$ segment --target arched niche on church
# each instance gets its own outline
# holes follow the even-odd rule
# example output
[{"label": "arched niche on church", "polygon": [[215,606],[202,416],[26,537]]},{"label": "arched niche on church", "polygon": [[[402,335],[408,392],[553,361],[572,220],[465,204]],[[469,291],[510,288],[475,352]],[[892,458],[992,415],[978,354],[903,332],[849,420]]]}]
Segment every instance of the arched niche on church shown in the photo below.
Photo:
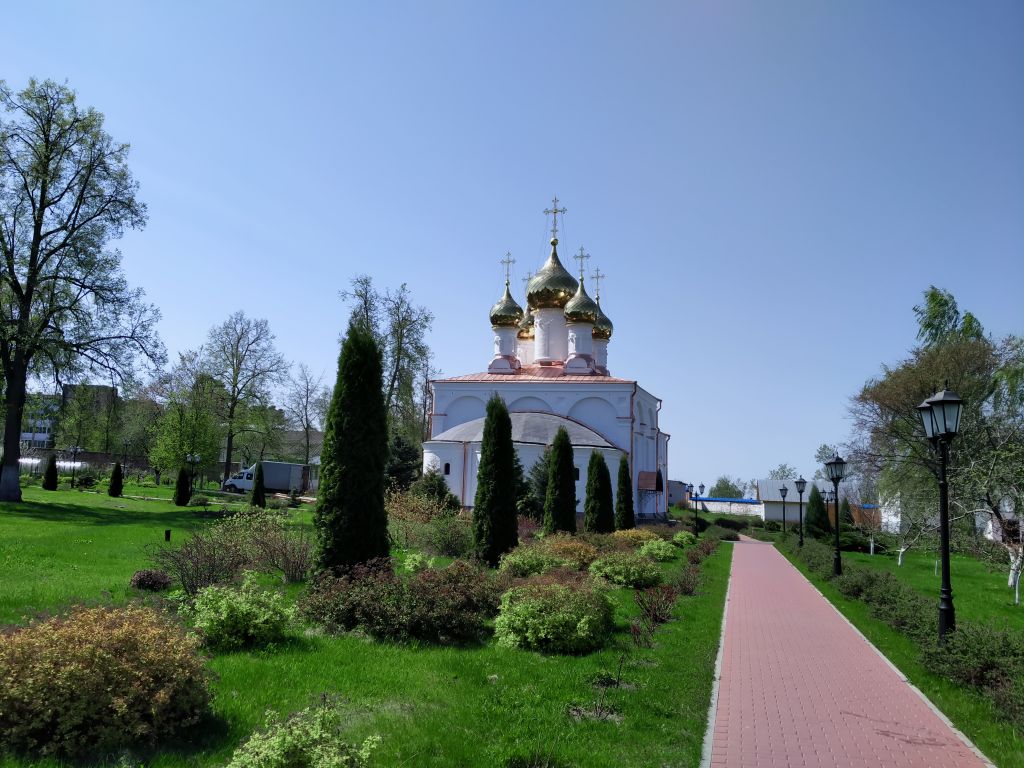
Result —
[{"label": "arched niche on church", "polygon": [[454,399],[445,407],[443,431],[463,423],[485,416],[486,408],[485,402],[481,398],[464,394]]},{"label": "arched niche on church", "polygon": [[507,405],[510,412],[538,412],[553,413],[554,411],[550,403],[541,398],[534,396],[525,396],[516,399]]},{"label": "arched niche on church", "polygon": [[619,436],[615,434],[619,425],[618,415],[613,405],[603,398],[597,397],[586,397],[573,404],[567,415],[571,418],[588,426],[608,439],[614,442]]}]

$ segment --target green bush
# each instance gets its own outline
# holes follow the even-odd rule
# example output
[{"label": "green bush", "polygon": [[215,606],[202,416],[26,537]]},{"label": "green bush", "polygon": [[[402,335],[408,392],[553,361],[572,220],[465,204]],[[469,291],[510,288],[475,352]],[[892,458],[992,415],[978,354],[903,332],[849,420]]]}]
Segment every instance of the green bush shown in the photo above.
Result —
[{"label": "green bush", "polygon": [[602,647],[611,635],[613,627],[613,607],[607,595],[591,586],[583,585],[574,588],[560,584],[544,584],[515,587],[504,594],[495,624],[495,634],[499,645],[506,647],[517,647],[555,653],[585,653]]},{"label": "green bush", "polygon": [[192,607],[187,611],[208,646],[220,650],[232,650],[264,647],[283,640],[294,612],[280,593],[263,589],[258,585],[255,572],[247,572],[240,588],[212,586],[200,590]]},{"label": "green bush", "polygon": [[1013,631],[1008,628],[970,622],[960,622],[955,632],[948,633],[943,644],[934,639],[925,646],[923,653],[924,664],[931,670],[959,684],[992,690],[1008,687],[1013,680],[1024,675],[1024,643],[1018,631]]},{"label": "green bush", "polygon": [[670,543],[659,539],[646,542],[640,547],[639,554],[657,562],[666,562],[675,558],[677,554],[677,549]]},{"label": "green bush", "polygon": [[739,541],[739,535],[735,530],[723,528],[717,525],[710,525],[706,530],[705,535],[710,538],[714,538],[723,541]]},{"label": "green bush", "polygon": [[687,531],[680,531],[673,536],[672,541],[673,544],[678,547],[686,547],[695,543],[696,539],[695,535],[691,532]]},{"label": "green bush", "polygon": [[133,607],[76,609],[69,615],[26,626],[5,636],[0,644],[0,739],[5,748],[34,754],[83,758],[87,755],[143,745],[186,732],[209,712],[209,679],[195,639],[167,617],[147,608]]},{"label": "green bush", "polygon": [[116,462],[108,486],[108,495],[112,497],[121,497],[123,492],[123,470],[120,462]]},{"label": "green bush", "polygon": [[646,528],[629,528],[615,531],[612,536],[621,541],[627,542],[637,548],[648,541],[655,540],[660,538],[655,532]]},{"label": "green bush", "polygon": [[188,506],[191,507],[196,507],[205,508],[209,506],[210,502],[209,498],[207,496],[200,494],[195,494],[189,499]]},{"label": "green bush", "polygon": [[134,589],[142,591],[163,591],[169,589],[172,583],[171,578],[165,571],[154,569],[143,569],[135,572],[131,578],[130,585]]},{"label": "green bush", "polygon": [[349,714],[338,702],[328,699],[317,706],[304,709],[283,720],[274,712],[267,712],[267,727],[262,731],[255,733],[235,752],[226,768],[363,768],[369,765],[370,756],[380,743],[379,736],[371,736],[360,745],[349,744],[345,739],[345,734],[351,724]]},{"label": "green bush", "polygon": [[404,558],[402,564],[405,570],[411,573],[417,573],[432,567],[432,559],[421,553],[417,552],[410,552]]},{"label": "green bush", "polygon": [[770,520],[765,520],[763,524],[764,530],[770,532],[776,532],[781,531],[781,525],[778,521]]},{"label": "green bush", "polygon": [[569,564],[566,560],[555,555],[540,546],[525,546],[521,545],[501,557],[499,571],[518,577],[525,577],[546,572]]},{"label": "green bush", "polygon": [[444,477],[435,465],[426,472],[410,486],[409,491],[412,495],[430,500],[443,509],[456,513],[462,507],[459,498],[452,493]]},{"label": "green bush", "polygon": [[58,489],[59,482],[57,461],[56,454],[52,453],[48,457],[42,481],[42,489],[47,490],[54,491]]},{"label": "green bush", "polygon": [[719,516],[714,519],[713,523],[719,527],[739,532],[747,530],[749,527],[749,521],[739,521],[724,517]]},{"label": "green bush", "polygon": [[650,559],[636,553],[619,553],[613,552],[597,560],[590,566],[589,571],[592,575],[603,578],[616,585],[638,588],[653,586],[661,582],[661,569]]},{"label": "green bush", "polygon": [[470,521],[461,515],[453,514],[442,514],[432,519],[426,524],[425,539],[425,547],[435,554],[447,557],[463,557],[468,555],[472,552],[473,544],[473,535]]},{"label": "green bush", "polygon": [[585,570],[598,556],[598,549],[595,545],[582,540],[578,537],[560,534],[543,537],[539,546],[545,552],[566,564],[579,570]]}]

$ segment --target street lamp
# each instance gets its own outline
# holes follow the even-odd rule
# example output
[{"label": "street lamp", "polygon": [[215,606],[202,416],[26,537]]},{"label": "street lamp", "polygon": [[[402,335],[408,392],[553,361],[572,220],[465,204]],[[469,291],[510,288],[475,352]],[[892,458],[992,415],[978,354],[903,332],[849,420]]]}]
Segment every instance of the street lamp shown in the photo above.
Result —
[{"label": "street lamp", "polygon": [[802,497],[806,488],[806,480],[801,476],[794,482],[799,495],[799,546],[803,546],[804,542],[803,527],[802,502]]},{"label": "street lamp", "polygon": [[75,475],[77,462],[76,459],[78,454],[82,450],[80,446],[75,445],[68,448],[71,455],[71,467],[72,471],[71,478],[71,488],[75,488]]},{"label": "street lamp", "polygon": [[937,451],[940,459],[939,490],[940,540],[941,556],[941,580],[939,610],[939,638],[943,641],[947,633],[955,630],[955,617],[950,576],[947,466],[949,457],[949,445],[958,432],[962,413],[963,403],[960,397],[948,389],[944,389],[923,402],[918,408],[926,436]]},{"label": "street lamp", "polygon": [[788,488],[784,483],[779,490],[782,500],[782,530],[784,537],[786,533],[786,499],[788,492]]},{"label": "street lamp", "polygon": [[833,567],[833,575],[837,577],[842,574],[842,566],[840,550],[840,523],[838,507],[839,489],[839,483],[845,476],[847,464],[837,453],[831,460],[825,463],[826,477],[833,482],[834,496],[836,502],[835,525],[835,549]]},{"label": "street lamp", "polygon": [[197,453],[194,454],[190,453],[186,455],[186,460],[190,467],[190,495],[194,494],[195,486],[195,479],[197,467],[200,462],[200,455]]}]

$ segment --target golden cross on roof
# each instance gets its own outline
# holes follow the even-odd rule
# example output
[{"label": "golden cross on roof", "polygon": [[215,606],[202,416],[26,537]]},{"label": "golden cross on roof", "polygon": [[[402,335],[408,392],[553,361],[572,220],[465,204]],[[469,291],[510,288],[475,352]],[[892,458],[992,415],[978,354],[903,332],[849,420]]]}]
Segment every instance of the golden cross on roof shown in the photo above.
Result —
[{"label": "golden cross on roof", "polygon": [[595,269],[591,276],[594,281],[595,287],[595,296],[599,301],[600,295],[600,282],[607,276],[601,272],[599,268],[595,268]]},{"label": "golden cross on roof", "polygon": [[585,250],[583,246],[581,246],[578,254],[577,254],[572,257],[580,262],[580,276],[581,282],[583,278],[585,265],[585,261],[591,258],[590,254],[585,253]]},{"label": "golden cross on roof", "polygon": [[552,208],[543,210],[544,215],[552,215],[552,239],[557,239],[557,233],[558,229],[557,224],[557,218],[559,214],[563,215],[568,211],[564,207],[560,209],[558,206],[559,200],[555,195],[552,201]]},{"label": "golden cross on roof", "polygon": [[527,285],[528,287],[529,282],[532,278],[533,274],[532,272],[527,272],[526,276],[522,278],[523,283]]},{"label": "golden cross on roof", "polygon": [[505,273],[506,285],[510,280],[510,275],[511,265],[517,261],[511,257],[511,253],[512,252],[508,251],[503,259],[498,262],[504,265]]}]

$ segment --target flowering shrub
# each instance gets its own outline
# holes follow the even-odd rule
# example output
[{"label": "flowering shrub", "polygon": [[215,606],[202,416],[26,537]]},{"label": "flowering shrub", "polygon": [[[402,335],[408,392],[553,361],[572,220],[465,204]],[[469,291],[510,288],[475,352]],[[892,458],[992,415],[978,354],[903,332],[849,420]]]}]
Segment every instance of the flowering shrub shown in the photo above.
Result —
[{"label": "flowering shrub", "polygon": [[635,553],[611,553],[595,561],[588,570],[591,574],[605,579],[614,584],[636,588],[649,587],[661,582],[661,572],[658,566],[650,559]]},{"label": "flowering shrub", "polygon": [[164,571],[156,569],[143,569],[135,572],[132,577],[130,582],[130,586],[135,589],[143,591],[163,591],[169,589],[171,585],[171,577]]},{"label": "flowering shrub", "polygon": [[645,542],[640,548],[639,554],[658,562],[664,562],[669,561],[675,558],[677,553],[676,548],[671,544],[661,539]]},{"label": "flowering shrub", "polygon": [[680,531],[673,536],[672,541],[673,544],[679,547],[686,547],[691,545],[696,541],[696,537],[692,532],[686,531]]},{"label": "flowering shrub", "polygon": [[544,537],[541,547],[547,553],[565,563],[580,570],[586,569],[598,556],[598,549],[592,544],[582,541],[575,537],[561,534]]},{"label": "flowering shrub", "polygon": [[603,646],[611,634],[613,626],[613,607],[607,595],[589,584],[574,588],[558,584],[542,585],[526,585],[510,589],[502,598],[494,629],[499,645],[507,647],[518,647],[556,653],[585,653]]},{"label": "flowering shrub", "polygon": [[209,709],[209,680],[195,640],[164,615],[142,607],[76,609],[68,616],[29,625],[4,637],[0,649],[0,743],[6,748],[38,754],[77,757],[152,742],[180,733],[195,724]]},{"label": "flowering shrub", "polygon": [[283,720],[274,712],[267,712],[268,725],[264,730],[254,734],[235,752],[226,768],[362,768],[368,765],[371,754],[380,745],[380,738],[372,735],[360,745],[349,744],[343,737],[349,722],[343,709],[329,699],[318,706],[304,709]]},{"label": "flowering shrub", "polygon": [[512,576],[524,577],[545,572],[568,565],[567,561],[548,551],[547,547],[535,545],[520,545],[502,556],[500,561],[499,570]]},{"label": "flowering shrub", "polygon": [[262,589],[257,583],[255,574],[250,572],[245,575],[241,588],[211,586],[200,591],[192,607],[186,610],[208,646],[222,650],[234,650],[244,648],[263,647],[284,639],[289,621],[293,618],[294,612],[280,593]]},{"label": "flowering shrub", "polygon": [[612,535],[616,538],[627,542],[637,548],[646,542],[661,539],[656,533],[650,530],[642,528],[616,530]]}]

